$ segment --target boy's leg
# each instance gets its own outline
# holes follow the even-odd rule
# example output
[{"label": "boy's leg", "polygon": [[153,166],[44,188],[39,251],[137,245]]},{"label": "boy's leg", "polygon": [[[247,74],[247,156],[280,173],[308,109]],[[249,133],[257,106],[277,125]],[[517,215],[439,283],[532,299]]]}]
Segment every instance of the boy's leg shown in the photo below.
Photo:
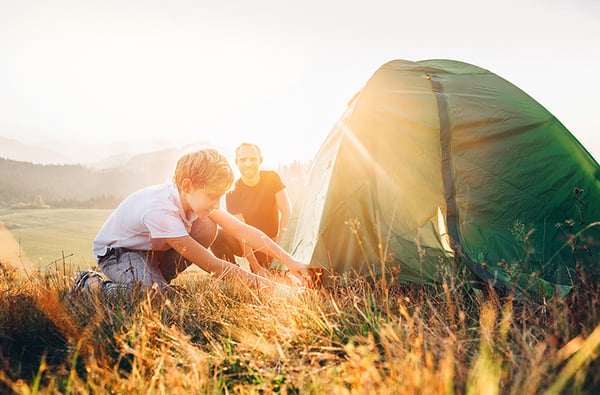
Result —
[{"label": "boy's leg", "polygon": [[166,288],[168,284],[158,268],[156,261],[152,259],[153,255],[153,251],[137,251],[118,248],[115,248],[105,257],[100,260],[99,266],[103,273],[115,283],[115,286],[132,286],[139,283],[143,288],[149,289],[156,283],[161,290]]},{"label": "boy's leg", "polygon": [[190,231],[190,236],[200,243],[202,245],[207,248],[211,246],[215,240],[217,236],[217,224],[209,218],[198,218],[193,222],[192,227]]},{"label": "boy's leg", "polygon": [[112,285],[112,281],[105,281],[104,277],[101,273],[91,270],[84,270],[79,273],[71,289],[71,292],[76,293],[81,291],[85,289],[90,289],[96,291],[105,288],[105,284],[111,283]]},{"label": "boy's leg", "polygon": [[[173,249],[165,251],[155,251],[154,260],[162,275],[167,282],[169,282],[193,263],[187,260],[180,254]],[[208,249],[214,241],[217,235],[217,226],[215,222],[207,218],[197,219],[192,225],[190,232],[190,236],[191,236],[202,245]]]}]

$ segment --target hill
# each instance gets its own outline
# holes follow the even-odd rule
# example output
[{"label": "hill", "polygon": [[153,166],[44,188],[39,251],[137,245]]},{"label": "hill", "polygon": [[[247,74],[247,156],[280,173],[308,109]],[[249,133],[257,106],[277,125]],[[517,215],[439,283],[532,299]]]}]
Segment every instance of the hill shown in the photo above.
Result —
[{"label": "hill", "polygon": [[[119,161],[115,160],[115,167],[103,168],[94,168],[82,165],[33,164],[33,163],[0,158],[0,206],[27,207],[42,207],[46,205],[57,208],[113,208],[125,197],[140,188],[169,181],[177,160],[185,149],[167,148],[162,150],[132,156],[128,159],[121,157]],[[302,185],[308,169],[308,164],[295,162],[277,168],[288,188],[290,198],[294,201]]]},{"label": "hill", "polygon": [[18,161],[26,161],[41,164],[51,164],[66,163],[70,162],[68,157],[53,150],[35,145],[27,144],[21,142],[10,138],[0,137],[0,158],[9,158]]},{"label": "hill", "polygon": [[45,165],[0,158],[0,205],[14,205],[41,201],[54,207],[77,207],[112,208],[124,197],[136,190],[149,185],[165,182],[169,180],[175,162],[180,152],[173,148],[148,154],[132,157],[125,165],[107,169],[94,169],[81,165]]}]

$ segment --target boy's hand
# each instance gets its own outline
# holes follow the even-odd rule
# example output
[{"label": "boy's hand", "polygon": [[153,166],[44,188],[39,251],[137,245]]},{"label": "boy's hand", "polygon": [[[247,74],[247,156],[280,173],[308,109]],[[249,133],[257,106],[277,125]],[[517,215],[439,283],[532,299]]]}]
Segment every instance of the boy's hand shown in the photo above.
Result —
[{"label": "boy's hand", "polygon": [[301,286],[306,286],[306,281],[305,277],[308,273],[308,264],[299,261],[291,256],[285,258],[282,262],[289,270],[293,278],[290,275],[290,279],[291,278]]},{"label": "boy's hand", "polygon": [[303,275],[308,273],[308,264],[300,261],[291,256],[287,257],[284,257],[283,261],[282,262],[289,270],[295,273]]},{"label": "boy's hand", "polygon": [[290,271],[288,271],[286,275],[286,276],[288,280],[287,281],[292,283],[294,286],[304,288],[308,286],[308,282],[306,277],[304,276],[295,274]]}]

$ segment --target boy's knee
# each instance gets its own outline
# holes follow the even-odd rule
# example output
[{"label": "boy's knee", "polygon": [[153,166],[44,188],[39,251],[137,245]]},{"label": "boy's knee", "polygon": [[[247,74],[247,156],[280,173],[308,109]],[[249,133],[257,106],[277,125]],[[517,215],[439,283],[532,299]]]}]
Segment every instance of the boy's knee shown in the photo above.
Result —
[{"label": "boy's knee", "polygon": [[200,218],[195,220],[193,224],[189,235],[202,245],[208,249],[213,243],[217,235],[217,224],[209,218]]}]

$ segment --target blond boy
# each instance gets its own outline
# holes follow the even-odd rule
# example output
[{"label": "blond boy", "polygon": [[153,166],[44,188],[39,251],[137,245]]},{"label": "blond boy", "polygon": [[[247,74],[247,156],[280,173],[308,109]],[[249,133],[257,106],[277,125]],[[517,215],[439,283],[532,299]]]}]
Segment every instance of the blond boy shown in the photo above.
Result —
[{"label": "blond boy", "polygon": [[[181,156],[176,166],[173,182],[142,189],[127,197],[112,213],[101,228],[93,243],[93,252],[103,273],[111,280],[103,283],[105,288],[139,284],[145,289],[155,286],[164,291],[171,280],[193,263],[205,271],[226,278],[236,277],[253,285],[266,286],[274,285],[271,281],[248,272],[226,261],[216,258],[208,249],[216,237],[217,225],[238,240],[242,240],[253,248],[265,251],[285,264],[293,275],[302,279],[307,265],[295,259],[262,232],[245,224],[219,207],[220,199],[233,183],[233,172],[226,158],[218,150],[206,148]],[[84,270],[77,279],[74,288],[83,289],[100,279],[100,274]]]}]

